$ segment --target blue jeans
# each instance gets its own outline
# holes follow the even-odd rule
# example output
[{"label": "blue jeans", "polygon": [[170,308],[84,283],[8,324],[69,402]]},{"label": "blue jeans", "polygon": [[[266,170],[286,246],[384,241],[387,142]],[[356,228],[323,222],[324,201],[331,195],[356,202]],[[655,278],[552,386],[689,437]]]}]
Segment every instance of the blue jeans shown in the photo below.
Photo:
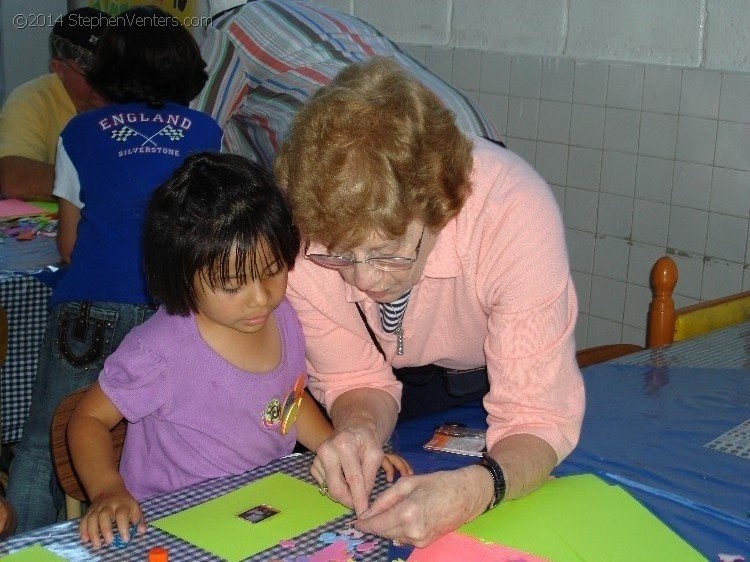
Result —
[{"label": "blue jeans", "polygon": [[18,516],[17,533],[25,532],[57,521],[59,512],[64,508],[64,495],[57,482],[51,457],[50,440],[51,421],[56,407],[68,394],[95,381],[106,359],[118,346],[128,332],[135,326],[143,322],[155,312],[151,307],[126,304],[99,302],[71,302],[55,306],[51,313],[41,347],[29,414],[24,426],[22,438],[15,448],[15,453],[10,469],[7,497],[15,508]]}]

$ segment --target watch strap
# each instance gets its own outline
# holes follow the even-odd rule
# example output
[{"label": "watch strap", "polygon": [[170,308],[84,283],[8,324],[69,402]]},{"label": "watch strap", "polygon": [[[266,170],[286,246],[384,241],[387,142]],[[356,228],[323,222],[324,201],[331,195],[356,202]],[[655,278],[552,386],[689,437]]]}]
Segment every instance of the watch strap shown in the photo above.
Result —
[{"label": "watch strap", "polygon": [[478,463],[478,465],[484,467],[490,474],[493,480],[494,490],[493,498],[492,499],[485,511],[492,509],[498,505],[504,498],[506,490],[506,484],[504,474],[499,464],[491,457],[486,452]]}]

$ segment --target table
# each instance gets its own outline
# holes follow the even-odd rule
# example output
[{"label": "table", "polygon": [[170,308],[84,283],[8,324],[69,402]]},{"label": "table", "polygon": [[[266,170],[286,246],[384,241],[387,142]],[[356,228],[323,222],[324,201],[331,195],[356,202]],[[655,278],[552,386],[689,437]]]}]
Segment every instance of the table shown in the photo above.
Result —
[{"label": "table", "polygon": [[[221,559],[159,529],[150,526],[146,535],[137,537],[124,547],[107,546],[95,551],[79,542],[77,531],[77,519],[49,526],[11,538],[0,544],[0,556],[34,544],[39,544],[70,561],[96,560],[105,561],[118,561],[127,560],[146,561],[149,548],[160,546],[168,549],[170,561],[213,562]],[[310,453],[296,453],[241,475],[211,480],[184,490],[146,500],[140,505],[149,522],[196,505],[232,491],[252,481],[277,472],[282,472],[312,484],[317,485],[308,472],[313,458]],[[321,533],[341,531],[354,516],[346,515],[294,539],[296,545],[292,550],[279,545],[247,560],[294,560],[322,549],[327,545],[318,541]],[[389,541],[370,535],[362,537],[377,542],[375,550],[357,557],[357,560],[385,560],[388,556]],[[376,493],[382,491],[386,484],[381,474],[376,486]]]},{"label": "table", "polygon": [[[696,340],[674,345],[668,350],[640,352],[617,363],[595,365],[583,370],[587,397],[587,409],[578,448],[553,472],[557,476],[591,473],[624,488],[708,559],[716,560],[719,553],[750,555],[750,459],[706,448],[706,444],[750,418],[750,369],[741,366],[746,349],[739,350],[722,361],[732,368],[685,367],[690,356],[679,353],[681,345],[691,354],[702,346]],[[450,421],[463,423],[470,427],[486,428],[485,413],[479,403],[399,424],[393,437],[394,448],[401,451],[418,471],[457,468],[476,461],[472,458],[420,450],[437,426]],[[728,330],[718,340],[727,342],[750,332],[750,325]],[[717,335],[713,335],[704,342],[717,342]]]},{"label": "table", "polygon": [[0,304],[8,313],[9,333],[8,355],[0,371],[0,408],[3,444],[19,441],[30,404],[32,388],[36,370],[39,347],[43,337],[48,315],[48,303],[52,284],[56,278],[55,266],[59,260],[54,238],[39,236],[31,240],[19,242],[14,238],[7,238],[0,246]]},{"label": "table", "polygon": [[[711,561],[720,553],[749,555],[750,551],[750,460],[704,447],[707,443],[750,417],[750,369],[745,364],[750,326],[742,325],[660,350],[647,350],[616,361],[584,368],[588,407],[578,448],[553,472],[557,477],[590,472],[624,488]],[[481,428],[486,427],[484,412],[479,402],[397,425],[390,444],[411,462],[417,473],[453,469],[475,462],[475,458],[427,451],[421,448],[438,425],[451,421]],[[143,508],[150,521],[229,492],[252,480],[280,471],[313,483],[309,473],[310,455],[285,458],[240,476],[221,479],[143,502]],[[0,554],[38,542],[50,546],[71,560],[88,560],[93,553],[78,542],[75,522],[64,522],[0,543]],[[152,527],[146,536],[124,549],[106,548],[96,552],[99,560],[143,559],[150,546],[167,546],[173,560],[207,561],[215,558]],[[341,529],[346,516],[301,537],[296,555],[322,548],[314,543],[323,531]],[[725,356],[716,361],[723,368],[710,368],[701,364],[713,345],[723,348]],[[293,556],[279,546],[260,554],[255,560],[275,560]],[[361,559],[386,560],[387,542],[380,539],[376,550]],[[380,479],[376,490],[381,491],[386,484]],[[685,365],[695,360],[697,366]]]},{"label": "table", "polygon": [[711,332],[702,336],[678,342],[664,347],[648,349],[615,359],[610,363],[628,365],[647,365],[657,367],[686,367],[716,369],[750,369],[750,322],[746,322]]},{"label": "table", "polygon": [[716,560],[720,553],[750,555],[750,423],[747,427],[748,449],[745,457],[708,448],[706,444],[750,419],[750,369],[714,369],[677,366],[662,367],[615,364],[600,364],[584,370],[587,398],[587,409],[579,446],[555,471],[556,475],[594,473],[611,483],[622,486],[676,532],[710,560]]}]

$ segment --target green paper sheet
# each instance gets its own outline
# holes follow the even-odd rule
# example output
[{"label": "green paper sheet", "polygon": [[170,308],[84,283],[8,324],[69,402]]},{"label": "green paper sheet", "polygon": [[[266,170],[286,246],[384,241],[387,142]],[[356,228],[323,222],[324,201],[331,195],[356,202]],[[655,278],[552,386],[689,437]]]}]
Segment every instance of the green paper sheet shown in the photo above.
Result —
[{"label": "green paper sheet", "polygon": [[[293,477],[280,473],[276,473],[250,483],[228,494],[167,517],[154,521],[152,525],[230,562],[235,562],[252,556],[277,544],[280,540],[292,538],[349,513],[348,509],[320,494],[318,488]],[[235,516],[249,509],[264,504],[276,509],[279,513],[258,523],[251,523]]]},{"label": "green paper sheet", "polygon": [[537,491],[524,498],[508,502],[461,527],[459,531],[482,539],[520,549],[560,562],[594,561],[625,562],[655,560],[678,560],[682,562],[705,561],[706,559],[625,491],[617,486],[610,486],[594,475],[578,475],[549,480]]},{"label": "green paper sheet", "polygon": [[59,213],[58,212],[59,207],[57,202],[39,201],[30,201],[31,204],[35,206],[40,208],[44,213],[53,214]]},{"label": "green paper sheet", "polygon": [[65,559],[53,553],[39,545],[34,545],[22,549],[9,555],[0,557],[0,560],[10,562],[64,562]]}]

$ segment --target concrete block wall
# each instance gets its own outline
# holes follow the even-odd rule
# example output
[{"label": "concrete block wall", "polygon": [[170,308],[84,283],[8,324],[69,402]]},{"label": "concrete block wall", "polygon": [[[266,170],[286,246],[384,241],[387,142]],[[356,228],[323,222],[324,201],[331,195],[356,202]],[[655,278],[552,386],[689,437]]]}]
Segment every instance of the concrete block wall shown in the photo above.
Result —
[{"label": "concrete block wall", "polygon": [[368,20],[433,71],[479,102],[505,137],[509,147],[531,162],[551,186],[563,211],[572,269],[580,303],[577,342],[579,348],[621,341],[644,345],[650,266],[666,252],[675,259],[681,272],[674,301],[681,306],[750,288],[750,2],[742,0],[468,0],[323,0],[319,2]]}]

